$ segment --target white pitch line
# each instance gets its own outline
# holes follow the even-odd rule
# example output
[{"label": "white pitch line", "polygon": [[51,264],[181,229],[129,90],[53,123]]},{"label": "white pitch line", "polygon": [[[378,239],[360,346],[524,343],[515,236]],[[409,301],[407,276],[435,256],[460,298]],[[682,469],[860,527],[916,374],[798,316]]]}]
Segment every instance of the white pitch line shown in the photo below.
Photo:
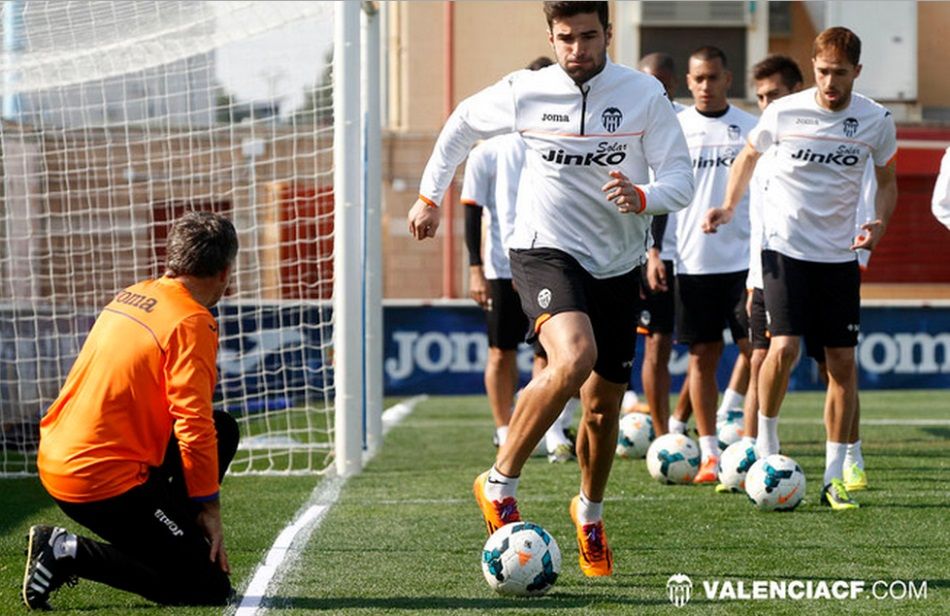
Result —
[{"label": "white pitch line", "polygon": [[[335,475],[332,466],[327,477],[317,485],[306,502],[295,516],[294,520],[280,532],[263,560],[258,566],[233,613],[237,616],[255,616],[267,610],[262,604],[267,595],[268,589],[277,586],[283,576],[293,565],[307,544],[312,533],[322,522],[326,514],[338,500],[346,479]],[[383,414],[384,434],[400,422],[411,413],[416,404],[426,399],[426,396],[416,396],[386,409]],[[231,613],[229,607],[224,613]]]}]

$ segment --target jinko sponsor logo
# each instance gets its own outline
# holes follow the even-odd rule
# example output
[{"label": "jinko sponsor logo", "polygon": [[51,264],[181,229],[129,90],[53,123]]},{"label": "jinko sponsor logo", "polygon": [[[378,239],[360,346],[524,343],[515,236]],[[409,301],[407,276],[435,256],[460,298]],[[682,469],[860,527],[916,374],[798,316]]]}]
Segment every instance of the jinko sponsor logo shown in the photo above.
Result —
[{"label": "jinko sponsor logo", "polygon": [[[826,600],[847,601],[865,598],[876,600],[907,601],[926,600],[928,596],[928,582],[924,580],[813,580],[719,580],[702,580],[700,584],[702,595],[709,601],[761,600],[776,601]],[[681,608],[688,603],[692,594],[693,584],[690,578],[684,574],[675,574],[667,580],[667,592],[671,603]]]}]

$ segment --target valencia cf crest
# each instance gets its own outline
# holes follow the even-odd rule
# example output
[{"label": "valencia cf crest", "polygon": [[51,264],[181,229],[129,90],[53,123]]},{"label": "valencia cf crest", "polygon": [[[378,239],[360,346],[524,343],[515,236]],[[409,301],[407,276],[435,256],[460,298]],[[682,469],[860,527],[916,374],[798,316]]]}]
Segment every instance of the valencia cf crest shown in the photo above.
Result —
[{"label": "valencia cf crest", "polygon": [[741,130],[739,126],[734,124],[730,124],[727,129],[728,138],[733,141],[739,140],[741,136]]},{"label": "valencia cf crest", "polygon": [[621,125],[623,117],[622,113],[617,107],[609,107],[602,113],[602,123],[606,131],[612,133],[616,131]]},{"label": "valencia cf crest", "polygon": [[852,117],[846,118],[843,123],[843,130],[844,134],[848,137],[852,137],[856,135],[858,128],[858,120]]}]

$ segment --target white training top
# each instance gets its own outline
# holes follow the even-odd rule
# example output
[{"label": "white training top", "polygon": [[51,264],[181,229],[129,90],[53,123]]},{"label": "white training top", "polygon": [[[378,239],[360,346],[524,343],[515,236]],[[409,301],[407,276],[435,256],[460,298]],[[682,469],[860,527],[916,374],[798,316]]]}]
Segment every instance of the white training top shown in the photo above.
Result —
[{"label": "white training top", "polygon": [[774,163],[776,148],[770,148],[758,161],[751,179],[748,193],[750,234],[749,245],[750,249],[749,268],[746,283],[747,289],[764,288],[761,256],[763,229],[762,212],[765,196]]},{"label": "white training top", "polygon": [[817,262],[848,262],[857,257],[850,249],[853,240],[856,212],[866,162],[869,158],[879,167],[887,164],[897,151],[895,126],[890,111],[868,98],[853,92],[848,107],[839,111],[828,111],[816,103],[816,88],[785,96],[768,106],[748,139],[757,151],[764,152],[775,143],[777,149],[775,167],[765,195],[763,248],[774,250],[793,258]]},{"label": "white training top", "polygon": [[[662,86],[654,77],[608,61],[603,70],[579,87],[557,64],[536,71],[520,70],[460,103],[443,128],[423,174],[419,195],[439,204],[459,164],[477,139],[514,131],[520,132],[527,147],[511,248],[557,248],[573,256],[592,275],[601,279],[623,274],[644,262],[651,217],[620,213],[600,188],[612,179],[607,173],[614,168],[624,173],[644,195],[647,214],[660,214],[683,209],[692,196],[693,183],[686,143]],[[648,178],[652,168],[656,179]]]},{"label": "white training top", "polygon": [[939,173],[934,189],[932,200],[932,211],[937,220],[950,230],[950,147],[948,147],[943,156]]},{"label": "white training top", "polygon": [[508,279],[512,278],[507,250],[514,227],[518,185],[524,160],[524,145],[521,136],[515,132],[486,140],[474,148],[468,156],[461,195],[461,202],[468,206],[479,206],[483,208],[483,216],[488,231],[484,239],[484,270],[486,279]]},{"label": "white training top", "polygon": [[756,117],[731,105],[721,117],[705,117],[692,106],[677,115],[689,147],[695,181],[695,193],[690,205],[677,215],[677,251],[676,274],[719,274],[747,270],[749,262],[749,226],[748,195],[744,195],[734,213],[732,222],[719,228],[715,234],[703,233],[702,224],[708,210],[720,207],[724,199],[731,165],[743,147],[751,129],[756,125]]},{"label": "white training top", "polygon": [[[659,256],[661,260],[675,262],[676,258],[676,227],[677,223],[676,221],[677,213],[669,213],[663,237],[662,246]],[[678,114],[687,108],[687,107],[675,101],[672,101],[674,112]],[[672,272],[667,273],[672,275]]]}]

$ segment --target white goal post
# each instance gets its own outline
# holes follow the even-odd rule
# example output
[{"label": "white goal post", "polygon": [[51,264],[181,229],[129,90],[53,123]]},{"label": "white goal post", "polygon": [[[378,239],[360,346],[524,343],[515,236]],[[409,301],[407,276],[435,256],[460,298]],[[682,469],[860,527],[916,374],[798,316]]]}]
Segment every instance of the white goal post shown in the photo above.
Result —
[{"label": "white goal post", "polygon": [[2,3],[0,174],[0,477],[34,474],[39,421],[58,392],[98,312],[120,290],[138,280],[162,275],[167,227],[186,210],[204,209],[225,213],[235,224],[241,245],[230,290],[216,309],[221,335],[215,408],[233,413],[242,430],[242,444],[230,471],[239,474],[357,473],[365,453],[380,445],[382,400],[381,265],[378,31],[375,2],[128,0],[70,2],[9,0]]}]

